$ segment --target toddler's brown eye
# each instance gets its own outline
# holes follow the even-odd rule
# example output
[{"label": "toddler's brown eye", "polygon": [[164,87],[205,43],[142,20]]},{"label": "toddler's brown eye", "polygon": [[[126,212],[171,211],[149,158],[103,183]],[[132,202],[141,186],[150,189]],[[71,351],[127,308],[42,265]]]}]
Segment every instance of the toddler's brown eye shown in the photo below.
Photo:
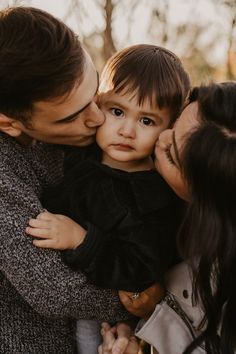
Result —
[{"label": "toddler's brown eye", "polygon": [[112,108],[111,110],[112,114],[118,117],[123,116],[123,111],[120,109],[116,108]]},{"label": "toddler's brown eye", "polygon": [[142,117],[140,121],[145,125],[147,126],[152,125],[154,125],[154,121],[151,119],[147,117]]}]

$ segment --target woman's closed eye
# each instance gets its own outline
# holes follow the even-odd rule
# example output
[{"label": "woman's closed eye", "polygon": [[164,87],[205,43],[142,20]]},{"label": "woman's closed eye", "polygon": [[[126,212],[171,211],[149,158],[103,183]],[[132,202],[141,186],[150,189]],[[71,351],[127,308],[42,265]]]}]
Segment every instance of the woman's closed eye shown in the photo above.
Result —
[{"label": "woman's closed eye", "polygon": [[172,144],[169,144],[165,149],[165,153],[168,160],[171,164],[176,165],[176,164],[172,156],[170,151],[171,147]]},{"label": "woman's closed eye", "polygon": [[110,110],[112,114],[113,115],[117,117],[123,117],[124,115],[124,113],[121,109],[117,108],[111,108]]}]

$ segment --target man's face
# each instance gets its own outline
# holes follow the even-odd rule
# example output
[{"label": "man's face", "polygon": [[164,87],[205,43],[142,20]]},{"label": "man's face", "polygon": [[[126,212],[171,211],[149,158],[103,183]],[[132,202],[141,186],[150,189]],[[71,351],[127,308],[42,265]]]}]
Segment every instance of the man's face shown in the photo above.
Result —
[{"label": "man's face", "polygon": [[94,136],[96,132],[96,128],[104,122],[104,116],[94,101],[96,96],[98,85],[98,76],[94,66],[88,54],[86,52],[86,61],[84,71],[84,76],[82,82],[72,90],[70,94],[67,96],[56,98],[46,101],[39,101],[34,104],[34,112],[29,126],[26,126],[20,122],[16,122],[25,137],[25,141],[29,137],[41,141],[49,143],[79,146],[85,146],[89,144],[94,140]]}]

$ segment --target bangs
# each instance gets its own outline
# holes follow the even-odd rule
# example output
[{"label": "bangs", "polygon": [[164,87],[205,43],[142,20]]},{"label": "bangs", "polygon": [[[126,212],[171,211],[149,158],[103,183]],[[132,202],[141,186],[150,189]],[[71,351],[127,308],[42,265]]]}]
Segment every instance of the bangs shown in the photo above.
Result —
[{"label": "bangs", "polygon": [[189,80],[187,74],[185,73],[179,60],[174,54],[165,49],[151,45],[137,45],[125,49],[117,54],[109,60],[102,74],[101,80],[102,82],[101,89],[106,88],[120,94],[129,94],[137,99],[138,104],[141,105],[146,101],[150,102],[150,105],[154,107],[156,106],[161,109],[166,107],[171,111],[172,120],[178,116],[183,106],[189,89]]}]

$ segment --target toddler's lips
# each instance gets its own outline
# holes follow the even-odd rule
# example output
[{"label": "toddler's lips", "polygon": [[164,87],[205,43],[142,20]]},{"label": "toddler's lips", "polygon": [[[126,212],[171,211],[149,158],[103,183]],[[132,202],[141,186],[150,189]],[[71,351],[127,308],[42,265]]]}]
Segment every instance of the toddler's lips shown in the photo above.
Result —
[{"label": "toddler's lips", "polygon": [[118,150],[125,151],[135,150],[132,148],[132,146],[125,144],[116,144],[112,145]]}]

